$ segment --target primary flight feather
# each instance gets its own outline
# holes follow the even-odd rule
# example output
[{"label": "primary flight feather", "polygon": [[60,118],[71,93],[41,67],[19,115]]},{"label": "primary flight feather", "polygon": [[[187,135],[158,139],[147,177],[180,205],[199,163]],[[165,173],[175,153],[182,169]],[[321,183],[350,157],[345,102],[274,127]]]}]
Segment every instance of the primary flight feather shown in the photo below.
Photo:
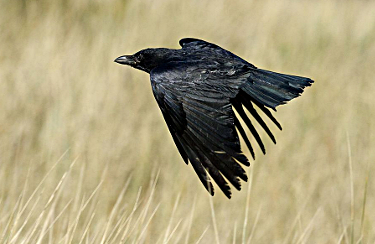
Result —
[{"label": "primary flight feather", "polygon": [[[276,143],[274,136],[253,105],[259,108],[280,130],[280,125],[267,108],[273,109],[300,95],[305,87],[309,86],[314,82],[310,79],[298,76],[282,74],[270,71],[259,69],[238,56],[214,44],[202,40],[191,38],[180,39],[181,49],[154,48],[144,49],[132,55],[126,55],[118,57],[115,62],[133,67],[144,71],[150,74],[152,90],[178,150],[186,164],[190,162],[201,181],[210,194],[214,196],[214,190],[209,174],[227,197],[232,197],[229,182],[237,189],[241,189],[240,179],[247,181],[246,173],[240,164],[249,166],[250,164],[246,156],[242,152],[237,130],[244,140],[253,158],[255,159],[253,147],[243,127],[234,112],[233,107],[250,131],[263,153],[265,153],[265,147],[253,123],[257,122],[265,131],[272,141]],[[250,119],[245,111],[249,112],[254,119]]]}]

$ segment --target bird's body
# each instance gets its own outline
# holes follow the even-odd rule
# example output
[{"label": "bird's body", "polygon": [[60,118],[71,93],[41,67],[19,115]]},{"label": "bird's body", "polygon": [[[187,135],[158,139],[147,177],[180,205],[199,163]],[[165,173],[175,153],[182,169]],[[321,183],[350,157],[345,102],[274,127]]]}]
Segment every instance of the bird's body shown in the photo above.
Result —
[{"label": "bird's body", "polygon": [[133,55],[119,57],[115,61],[121,64],[126,64],[149,73],[153,92],[176,145],[185,163],[190,162],[204,186],[213,196],[214,190],[207,171],[227,197],[230,198],[231,192],[227,180],[237,189],[241,189],[239,178],[246,181],[247,177],[245,172],[239,163],[249,166],[249,161],[242,152],[237,131],[241,134],[254,159],[254,151],[244,129],[234,113],[233,107],[247,126],[264,154],[266,150],[250,119],[243,108],[245,107],[275,143],[275,138],[254,107],[254,104],[262,111],[281,129],[280,125],[266,107],[273,109],[300,95],[305,87],[314,83],[311,79],[297,76],[281,74],[256,68],[255,66],[230,52],[214,44],[191,38],[180,39],[181,49],[173,49],[159,48],[142,50]]}]

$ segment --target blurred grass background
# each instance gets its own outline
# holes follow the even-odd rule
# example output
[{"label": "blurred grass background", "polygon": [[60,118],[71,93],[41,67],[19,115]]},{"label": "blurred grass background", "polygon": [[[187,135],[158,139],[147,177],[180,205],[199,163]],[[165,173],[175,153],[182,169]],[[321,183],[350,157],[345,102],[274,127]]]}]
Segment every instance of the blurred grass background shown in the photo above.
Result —
[{"label": "blurred grass background", "polygon": [[[275,243],[375,243],[375,184],[372,178],[375,168],[375,81],[375,1],[296,1],[292,0],[272,1],[154,1],[22,0],[12,1],[0,0],[0,243]],[[178,48],[178,40],[184,37],[196,37],[210,41],[230,50],[261,68],[310,77],[316,81],[301,97],[278,109],[276,116],[284,128],[282,132],[276,131],[277,145],[266,139],[267,156],[256,150],[257,158],[247,170],[251,180],[228,201],[219,190],[212,199],[205,191],[191,167],[184,164],[173,142],[152,94],[148,74],[113,63],[114,58],[148,47],[163,47]]]}]

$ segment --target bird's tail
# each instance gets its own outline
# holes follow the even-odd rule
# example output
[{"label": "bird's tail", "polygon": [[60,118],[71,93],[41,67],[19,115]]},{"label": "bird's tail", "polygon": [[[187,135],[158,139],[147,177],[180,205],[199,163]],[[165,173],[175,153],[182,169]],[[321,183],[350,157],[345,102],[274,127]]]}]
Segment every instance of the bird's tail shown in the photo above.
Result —
[{"label": "bird's tail", "polygon": [[247,82],[240,88],[253,99],[259,103],[275,110],[276,107],[281,104],[285,104],[287,102],[300,95],[305,87],[310,86],[314,82],[311,79],[304,77],[282,74],[270,71],[260,69],[256,69],[251,72]]}]

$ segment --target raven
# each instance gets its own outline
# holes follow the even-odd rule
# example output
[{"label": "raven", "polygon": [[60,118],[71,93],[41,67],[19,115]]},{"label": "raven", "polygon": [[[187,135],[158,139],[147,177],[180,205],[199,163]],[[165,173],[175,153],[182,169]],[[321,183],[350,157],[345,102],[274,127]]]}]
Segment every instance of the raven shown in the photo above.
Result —
[{"label": "raven", "polygon": [[238,190],[242,189],[240,179],[247,181],[247,174],[240,165],[250,166],[248,159],[242,152],[237,131],[241,135],[254,160],[254,151],[245,131],[235,113],[234,109],[247,126],[264,155],[265,147],[252,122],[245,111],[245,108],[271,139],[276,144],[275,138],[258,112],[262,111],[281,131],[281,126],[273,116],[268,108],[276,111],[276,107],[300,95],[305,87],[311,86],[313,80],[303,77],[278,73],[260,69],[232,53],[212,43],[193,38],[184,38],[179,41],[182,49],[152,48],[144,49],[132,55],[126,55],[118,57],[115,62],[135,68],[149,73],[153,93],[180,154],[186,164],[190,162],[203,185],[211,195],[214,195],[214,189],[208,173],[227,197],[231,199],[231,190],[227,180]]}]

